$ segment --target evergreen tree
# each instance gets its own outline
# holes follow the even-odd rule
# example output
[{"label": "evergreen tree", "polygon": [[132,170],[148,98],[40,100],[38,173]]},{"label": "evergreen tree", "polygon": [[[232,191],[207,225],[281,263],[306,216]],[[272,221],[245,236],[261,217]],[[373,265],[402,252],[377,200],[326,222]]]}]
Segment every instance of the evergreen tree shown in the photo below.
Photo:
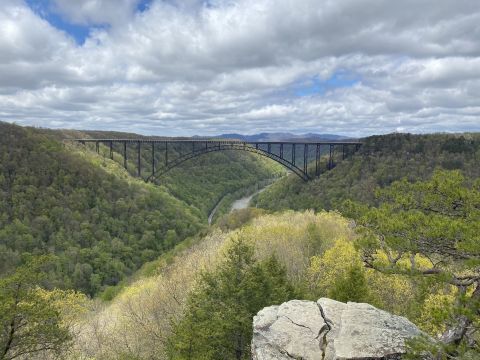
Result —
[{"label": "evergreen tree", "polygon": [[284,302],[294,297],[294,290],[286,278],[285,270],[273,256],[265,261],[256,261],[253,254],[253,247],[240,237],[235,239],[226,254],[226,259],[215,272],[203,274],[197,288],[190,295],[185,315],[175,326],[170,346],[170,359],[250,359],[250,345],[252,334],[252,318],[263,307]]},{"label": "evergreen tree", "polygon": [[[443,356],[456,356],[467,349],[476,349],[480,353],[477,345],[480,340],[478,336],[480,311],[480,179],[470,185],[459,171],[445,171],[437,170],[430,180],[413,183],[403,180],[377,192],[378,199],[381,205],[373,207],[349,203],[347,207],[355,218],[363,235],[359,244],[363,251],[363,259],[366,266],[385,273],[400,274],[417,278],[429,278],[432,282],[431,290],[454,288],[450,292],[455,298],[453,310],[445,321],[445,330],[440,338],[444,345]],[[420,265],[417,261],[419,257],[427,260],[428,266]]]},{"label": "evergreen tree", "polygon": [[351,301],[354,302],[370,302],[371,298],[364,268],[356,264],[349,268],[346,275],[336,281],[334,287],[327,292],[329,297],[338,301],[345,302]]}]

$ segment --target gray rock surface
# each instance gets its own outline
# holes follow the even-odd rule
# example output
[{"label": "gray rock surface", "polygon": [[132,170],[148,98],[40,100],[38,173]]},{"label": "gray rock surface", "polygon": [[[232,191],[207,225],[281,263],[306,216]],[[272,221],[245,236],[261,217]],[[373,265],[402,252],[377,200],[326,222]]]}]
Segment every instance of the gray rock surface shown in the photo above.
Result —
[{"label": "gray rock surface", "polygon": [[417,327],[404,317],[399,317],[378,309],[368,304],[358,303],[343,303],[322,297],[318,302],[294,300],[285,303],[279,306],[273,306],[262,309],[254,318],[253,325],[252,356],[253,360],[292,359],[301,359],[308,360],[313,359],[338,360],[371,359],[399,359],[405,351],[404,340],[421,334]]}]

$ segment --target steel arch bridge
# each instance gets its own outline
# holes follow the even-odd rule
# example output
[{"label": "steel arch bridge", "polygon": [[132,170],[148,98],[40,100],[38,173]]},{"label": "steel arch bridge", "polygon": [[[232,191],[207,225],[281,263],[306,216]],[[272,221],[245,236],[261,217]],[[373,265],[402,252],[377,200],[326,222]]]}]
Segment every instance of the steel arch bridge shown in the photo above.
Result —
[{"label": "steel arch bridge", "polygon": [[[305,181],[309,180],[334,167],[338,161],[350,156],[359,149],[362,143],[357,141],[322,141],[318,142],[298,141],[276,141],[270,142],[266,141],[252,142],[236,140],[198,139],[164,139],[160,140],[154,139],[89,139],[67,139],[63,141],[71,141],[85,145],[89,143],[95,144],[95,150],[99,154],[101,145],[108,150],[110,159],[114,159],[114,152],[118,153],[123,159],[123,165],[127,170],[128,150],[136,152],[135,166],[137,175],[147,181],[154,181],[172,169],[193,158],[216,151],[246,151],[270,158],[282,165]],[[150,153],[150,170],[148,176],[142,176],[142,155],[146,151]],[[320,159],[325,158],[325,165]]]}]

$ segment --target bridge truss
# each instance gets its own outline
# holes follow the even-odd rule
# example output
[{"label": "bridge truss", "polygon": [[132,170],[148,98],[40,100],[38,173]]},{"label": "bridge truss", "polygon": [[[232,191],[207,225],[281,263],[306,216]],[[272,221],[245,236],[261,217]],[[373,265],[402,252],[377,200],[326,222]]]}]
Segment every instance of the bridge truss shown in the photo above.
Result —
[{"label": "bridge truss", "polygon": [[[283,141],[265,142],[249,142],[234,140],[166,139],[159,140],[154,139],[68,139],[72,141],[83,144],[94,144],[96,152],[100,154],[100,147],[107,149],[110,159],[114,160],[114,153],[118,153],[123,158],[123,166],[128,170],[128,161],[134,161],[137,175],[147,181],[154,181],[172,169],[189,160],[198,156],[212,152],[237,150],[238,151],[246,151],[267,157],[281,164],[301,178],[306,181],[318,176],[325,171],[333,168],[339,160],[343,160],[358,150],[362,143],[354,141],[310,142]],[[141,171],[146,167],[142,165],[142,160],[148,152],[150,160],[148,168],[149,174],[145,177]],[[136,153],[133,159],[129,159],[128,155],[132,156],[132,149]]]}]

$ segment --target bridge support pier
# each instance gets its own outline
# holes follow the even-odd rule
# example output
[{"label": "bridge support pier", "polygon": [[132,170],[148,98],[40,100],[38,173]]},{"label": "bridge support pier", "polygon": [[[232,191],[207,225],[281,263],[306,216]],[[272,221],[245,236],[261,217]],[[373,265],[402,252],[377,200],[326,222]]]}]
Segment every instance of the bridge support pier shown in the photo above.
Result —
[{"label": "bridge support pier", "polygon": [[155,142],[150,143],[152,144],[152,173],[155,173]]},{"label": "bridge support pier", "polygon": [[333,167],[333,159],[334,145],[332,144],[330,144],[329,151],[329,157],[328,166],[328,170],[331,170]]},{"label": "bridge support pier", "polygon": [[124,168],[127,169],[127,144],[125,140],[123,143],[124,159]]},{"label": "bridge support pier", "polygon": [[139,140],[137,143],[137,155],[138,177],[141,177],[141,143]]},{"label": "bridge support pier", "polygon": [[169,142],[165,141],[165,165],[167,168],[168,164],[168,143]]},{"label": "bridge support pier", "polygon": [[304,172],[308,177],[308,144],[304,144]]}]

